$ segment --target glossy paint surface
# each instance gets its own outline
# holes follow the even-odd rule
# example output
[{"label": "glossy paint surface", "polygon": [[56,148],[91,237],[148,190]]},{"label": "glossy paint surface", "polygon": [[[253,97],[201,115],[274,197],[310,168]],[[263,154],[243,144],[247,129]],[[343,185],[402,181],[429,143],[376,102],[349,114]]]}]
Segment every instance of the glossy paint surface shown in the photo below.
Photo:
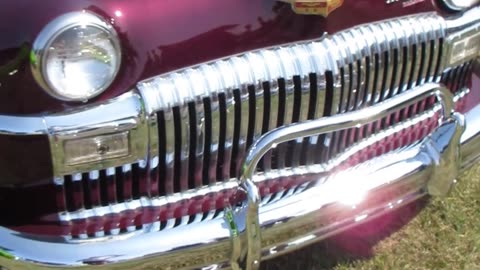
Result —
[{"label": "glossy paint surface", "polygon": [[134,1],[66,0],[48,0],[40,1],[18,0],[0,3],[0,31],[2,35],[0,42],[0,113],[13,114],[32,114],[59,111],[80,104],[60,102],[49,96],[37,86],[32,77],[29,65],[29,50],[36,36],[47,23],[63,13],[84,10],[96,13],[112,23],[118,32],[123,46],[123,56],[121,69],[117,78],[110,88],[102,95],[91,102],[116,96],[134,87],[137,82],[146,78],[180,68],[258,48],[320,37],[325,33],[332,33],[356,25],[410,14],[435,10],[432,0],[424,0],[409,6],[401,1],[387,5],[385,1],[363,0],[345,0],[343,6],[331,13],[326,19],[320,16],[300,15],[294,13],[289,4],[271,0],[233,0],[229,1],[207,0],[139,0]]}]

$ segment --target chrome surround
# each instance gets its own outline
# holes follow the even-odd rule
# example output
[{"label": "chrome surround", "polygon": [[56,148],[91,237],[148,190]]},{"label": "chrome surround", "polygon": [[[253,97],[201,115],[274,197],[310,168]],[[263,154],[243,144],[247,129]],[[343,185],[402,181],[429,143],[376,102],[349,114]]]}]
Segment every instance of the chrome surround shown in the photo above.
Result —
[{"label": "chrome surround", "polygon": [[[121,61],[121,48],[118,36],[113,26],[103,20],[98,16],[92,13],[85,11],[79,12],[70,12],[56,18],[46,25],[38,35],[32,46],[32,54],[36,57],[31,62],[31,67],[32,73],[38,84],[50,95],[58,99],[66,101],[85,101],[94,97],[102,93],[113,81],[118,73]],[[78,26],[88,26],[97,28],[107,33],[113,42],[116,54],[117,62],[115,67],[115,71],[111,78],[100,88],[92,95],[81,98],[73,98],[64,96],[58,93],[50,83],[49,80],[44,73],[46,63],[44,51],[48,49],[53,41],[61,34],[65,31]]]},{"label": "chrome surround", "polygon": [[[446,63],[447,67],[453,67],[458,64],[464,62],[477,58],[478,58],[478,53],[470,56],[461,58],[457,60],[452,60],[452,52],[456,43],[467,38],[473,38],[475,37],[478,41],[480,38],[480,24],[478,24],[474,17],[469,17],[467,18],[461,17],[465,19],[459,20],[461,24],[459,25],[453,22],[447,23],[451,32],[450,33],[447,38],[448,42],[447,43],[446,55],[449,57],[446,59]],[[471,16],[478,16],[478,14],[471,14]]]},{"label": "chrome surround", "polygon": [[[100,168],[108,168],[136,162],[140,160],[146,160],[146,155],[149,141],[148,134],[148,127],[145,118],[141,97],[133,92],[129,92],[93,108],[82,108],[84,109],[44,117],[43,121],[49,136],[51,153],[54,158],[53,163],[54,175],[57,177],[74,172],[78,172],[91,171]],[[68,140],[122,133],[128,132],[130,147],[130,151],[129,155],[113,159],[95,160],[91,162],[74,165],[67,164],[64,159],[64,142]],[[99,118],[100,115],[104,116]]]},{"label": "chrome surround", "polygon": [[[114,167],[147,159],[147,151],[149,142],[147,121],[145,116],[142,98],[132,90],[122,95],[102,103],[46,116],[28,117],[0,115],[0,134],[21,136],[36,135],[45,135],[49,137],[53,171],[56,181],[62,182],[63,175],[96,170],[102,168]],[[121,158],[98,160],[77,165],[69,165],[65,163],[63,143],[68,140],[100,136],[123,132],[129,132],[130,154]]]},{"label": "chrome surround", "polygon": [[459,2],[457,1],[462,1],[460,0],[443,0],[443,1],[447,8],[453,11],[461,11],[473,6],[479,2],[478,0],[462,0],[468,2],[467,3],[467,4],[462,5],[457,3]]}]

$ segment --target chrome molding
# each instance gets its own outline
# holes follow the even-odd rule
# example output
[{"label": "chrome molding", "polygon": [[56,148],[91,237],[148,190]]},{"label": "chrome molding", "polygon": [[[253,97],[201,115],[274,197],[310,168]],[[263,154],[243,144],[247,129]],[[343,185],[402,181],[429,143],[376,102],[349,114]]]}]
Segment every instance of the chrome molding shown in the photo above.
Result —
[{"label": "chrome molding", "polygon": [[[64,175],[90,171],[134,163],[147,158],[147,150],[149,142],[148,126],[141,97],[132,91],[103,103],[83,107],[73,110],[45,116],[33,117],[27,117],[0,115],[0,134],[24,136],[33,135],[45,135],[49,136],[54,176],[60,180]],[[92,138],[105,135],[122,133],[127,132],[130,146],[128,155],[111,159],[104,159],[77,165],[68,165],[64,157],[65,142],[69,140],[76,140],[84,138]]]},{"label": "chrome molding", "polygon": [[[81,172],[94,170],[100,168],[107,168],[136,162],[141,159],[145,160],[149,140],[148,137],[148,127],[146,123],[142,105],[142,100],[137,94],[130,92],[101,105],[76,111],[47,116],[43,120],[48,131],[53,161],[54,175],[60,176],[74,172]],[[64,147],[65,141],[69,140],[92,137],[111,134],[117,134],[121,132],[128,132],[128,141],[130,144],[130,150],[128,156],[112,159],[108,159],[96,161],[89,163],[71,166],[65,162],[64,155]]]}]

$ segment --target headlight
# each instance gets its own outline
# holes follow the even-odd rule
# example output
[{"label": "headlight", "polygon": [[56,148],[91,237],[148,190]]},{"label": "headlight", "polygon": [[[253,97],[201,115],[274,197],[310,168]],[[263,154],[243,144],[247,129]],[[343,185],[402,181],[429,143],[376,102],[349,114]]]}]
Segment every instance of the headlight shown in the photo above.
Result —
[{"label": "headlight", "polygon": [[476,4],[480,2],[480,0],[444,0],[445,3],[448,8],[452,10],[457,11],[463,10]]},{"label": "headlight", "polygon": [[48,24],[40,33],[34,43],[31,58],[32,71],[38,83],[51,95],[61,100],[74,101],[85,101],[99,94],[110,85],[119,69],[121,56],[119,40],[112,26],[93,14],[86,12],[74,12],[60,16]]}]

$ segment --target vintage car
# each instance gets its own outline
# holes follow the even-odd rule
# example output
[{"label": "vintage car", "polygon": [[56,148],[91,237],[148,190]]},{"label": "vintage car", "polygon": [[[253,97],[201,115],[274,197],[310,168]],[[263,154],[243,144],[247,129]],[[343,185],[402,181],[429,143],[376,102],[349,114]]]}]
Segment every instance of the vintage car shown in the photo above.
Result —
[{"label": "vintage car", "polygon": [[480,7],[477,0],[147,0],[126,1],[75,0],[17,0],[0,2],[0,202],[0,269],[54,269],[63,268],[137,269],[220,268],[255,269],[265,260],[297,249],[394,210],[425,195],[447,195],[460,171],[473,163],[480,156],[480,72],[478,59],[480,44]]}]

